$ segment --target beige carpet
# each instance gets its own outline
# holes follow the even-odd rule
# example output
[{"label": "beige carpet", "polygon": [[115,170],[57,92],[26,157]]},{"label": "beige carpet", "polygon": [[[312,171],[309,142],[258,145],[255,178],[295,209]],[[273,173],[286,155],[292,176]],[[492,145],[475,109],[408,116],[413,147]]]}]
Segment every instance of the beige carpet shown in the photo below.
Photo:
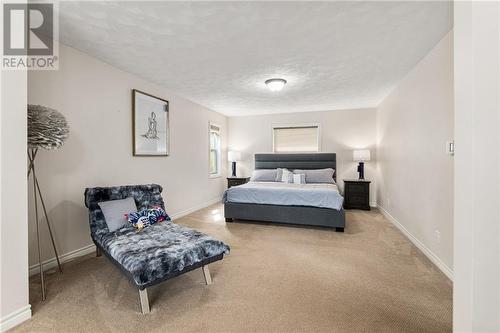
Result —
[{"label": "beige carpet", "polygon": [[48,299],[42,304],[39,300],[39,287],[37,279],[31,280],[30,295],[33,312],[33,319],[12,330],[16,332],[441,332],[452,331],[452,283],[393,226],[378,212],[348,211],[346,232],[342,234],[327,229],[248,223],[224,223],[221,205],[217,204],[176,221],[221,239],[231,246],[231,254],[224,259],[210,266],[214,284],[205,286],[201,270],[194,271],[151,288],[150,297],[152,313],[142,316],[140,312],[138,293],[117,268],[104,257],[88,256],[64,265],[64,275],[53,272],[48,274]]}]

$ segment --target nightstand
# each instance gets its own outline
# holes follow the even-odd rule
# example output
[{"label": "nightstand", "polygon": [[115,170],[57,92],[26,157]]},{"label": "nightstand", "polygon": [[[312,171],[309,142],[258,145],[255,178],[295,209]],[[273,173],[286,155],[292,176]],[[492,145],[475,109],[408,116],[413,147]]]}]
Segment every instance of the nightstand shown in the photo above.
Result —
[{"label": "nightstand", "polygon": [[370,181],[366,180],[344,180],[344,209],[355,209],[370,210],[369,199],[369,189]]},{"label": "nightstand", "polygon": [[227,177],[228,188],[231,188],[232,186],[236,186],[244,184],[250,181],[250,177]]}]

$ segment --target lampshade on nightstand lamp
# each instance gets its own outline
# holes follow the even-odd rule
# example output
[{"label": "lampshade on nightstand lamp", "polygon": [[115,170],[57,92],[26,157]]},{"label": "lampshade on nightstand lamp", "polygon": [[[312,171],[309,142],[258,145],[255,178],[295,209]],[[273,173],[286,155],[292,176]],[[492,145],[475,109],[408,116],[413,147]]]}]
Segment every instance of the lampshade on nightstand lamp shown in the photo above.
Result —
[{"label": "lampshade on nightstand lamp", "polygon": [[232,177],[236,177],[236,162],[241,160],[241,152],[237,151],[229,151],[228,154],[228,159],[231,163],[232,161]]},{"label": "lampshade on nightstand lamp", "polygon": [[363,150],[353,150],[353,160],[359,162],[359,164],[357,170],[359,174],[359,179],[364,179],[364,163],[365,161],[369,161],[371,156],[370,154],[370,150],[366,149],[361,149]]}]

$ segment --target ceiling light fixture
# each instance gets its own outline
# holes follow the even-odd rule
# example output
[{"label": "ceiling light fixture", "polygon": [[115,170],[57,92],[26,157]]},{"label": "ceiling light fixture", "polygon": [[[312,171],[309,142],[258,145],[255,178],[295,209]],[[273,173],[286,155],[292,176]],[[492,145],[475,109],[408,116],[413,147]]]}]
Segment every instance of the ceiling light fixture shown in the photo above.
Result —
[{"label": "ceiling light fixture", "polygon": [[265,81],[265,83],[270,90],[273,91],[278,91],[282,90],[285,85],[288,82],[284,79],[278,78],[273,78]]}]

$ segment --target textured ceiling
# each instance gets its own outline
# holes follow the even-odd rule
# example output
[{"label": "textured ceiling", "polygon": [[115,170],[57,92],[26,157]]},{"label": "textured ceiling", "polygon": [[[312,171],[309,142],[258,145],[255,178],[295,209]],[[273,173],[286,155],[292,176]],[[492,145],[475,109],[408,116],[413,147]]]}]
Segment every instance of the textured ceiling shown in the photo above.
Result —
[{"label": "textured ceiling", "polygon": [[[452,4],[447,2],[168,2],[60,2],[60,35],[63,43],[83,51],[119,68],[166,87],[170,91],[226,115],[240,115],[375,107],[388,93],[432,48],[452,27]],[[281,92],[269,92],[263,82],[272,77],[283,77],[289,82]]]}]

